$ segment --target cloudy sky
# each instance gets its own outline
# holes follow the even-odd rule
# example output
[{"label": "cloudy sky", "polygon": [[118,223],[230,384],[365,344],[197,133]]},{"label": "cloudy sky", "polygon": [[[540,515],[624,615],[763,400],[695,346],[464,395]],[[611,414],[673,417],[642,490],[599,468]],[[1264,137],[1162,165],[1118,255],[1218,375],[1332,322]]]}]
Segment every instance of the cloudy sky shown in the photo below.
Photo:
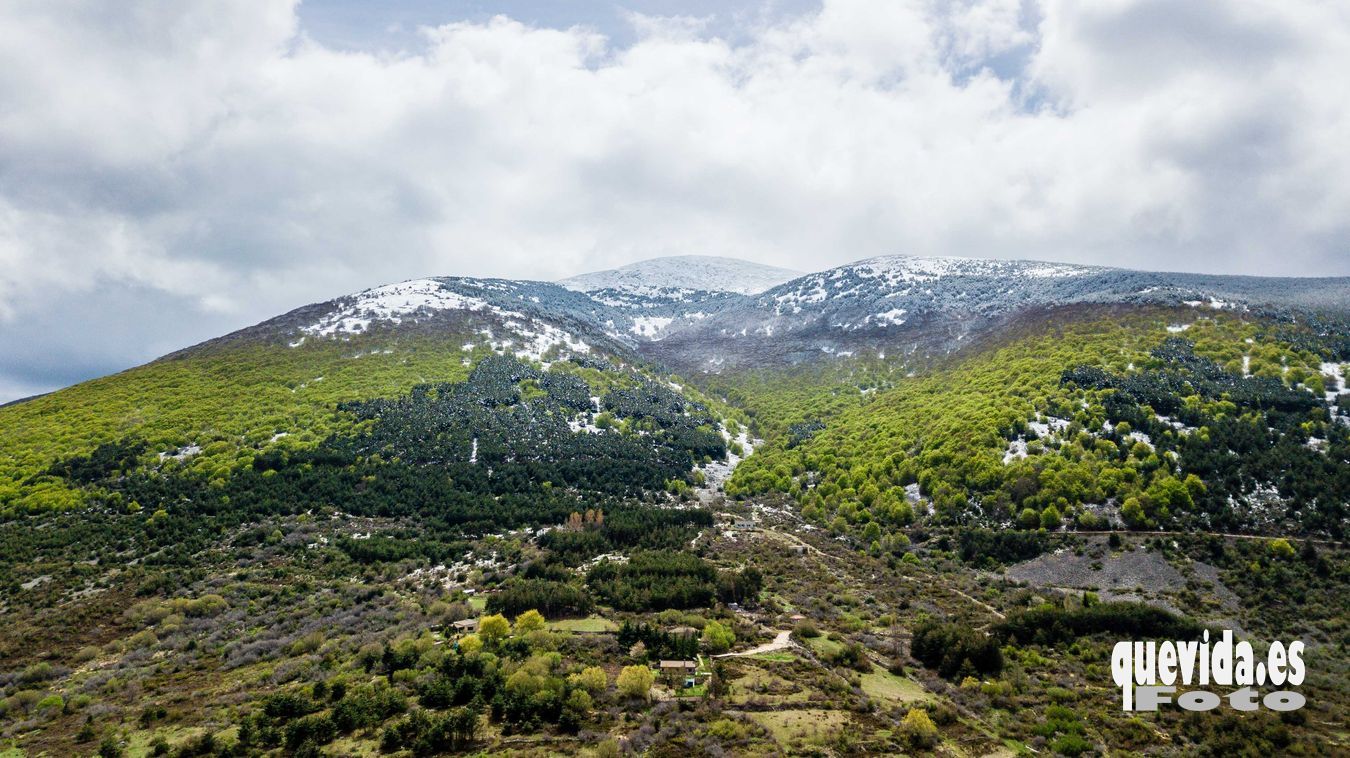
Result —
[{"label": "cloudy sky", "polygon": [[1350,3],[1325,1],[1177,2],[1173,0],[756,1],[441,1],[277,0],[9,0],[0,11],[0,402],[108,373],[313,301],[415,276],[465,274],[550,279],[666,254],[718,254],[809,270],[888,253],[1039,258],[1155,269],[1286,275],[1350,275]]}]

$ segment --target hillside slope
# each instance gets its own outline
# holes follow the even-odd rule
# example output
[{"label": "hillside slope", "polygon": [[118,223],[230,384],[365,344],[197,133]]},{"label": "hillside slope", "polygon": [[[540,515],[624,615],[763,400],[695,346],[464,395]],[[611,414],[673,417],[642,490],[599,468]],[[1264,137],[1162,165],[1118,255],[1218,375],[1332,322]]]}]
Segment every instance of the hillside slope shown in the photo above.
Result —
[{"label": "hillside slope", "polygon": [[[306,307],[134,369],[0,410],[0,753],[23,755],[358,755],[636,753],[705,755],[1099,753],[1123,749],[1146,754],[1343,754],[1348,565],[1342,544],[1350,490],[1350,426],[1345,391],[1350,332],[1310,307],[1343,282],[1183,284],[1179,278],[1045,264],[882,259],[798,278],[758,294],[675,290],[579,292],[552,283],[445,277],[391,284]],[[1198,720],[1177,709],[1130,719],[1103,665],[1116,639],[1190,638],[1205,625],[1308,644],[1307,710],[1298,718],[1221,711]],[[692,661],[673,677],[660,661]]]},{"label": "hillside slope", "polygon": [[[1091,306],[1043,312],[1011,324],[1003,337],[915,378],[887,378],[873,370],[871,387],[854,385],[854,402],[819,406],[798,401],[779,411],[766,401],[781,432],[735,473],[727,492],[739,496],[778,492],[795,496],[808,519],[839,532],[856,532],[874,545],[893,530],[920,521],[1008,528],[1163,528],[1342,537],[1350,512],[1350,410],[1344,379],[1347,359],[1341,340],[1243,315],[1205,310]],[[758,381],[745,387],[751,395],[793,390],[790,375],[779,383]]]},{"label": "hillside slope", "polygon": [[801,276],[754,295],[744,294],[793,273],[726,259],[660,259],[557,283],[446,277],[391,284],[303,308],[140,367],[0,410],[7,436],[0,444],[0,511],[71,506],[79,498],[43,472],[57,460],[133,434],[145,438],[153,453],[173,458],[186,449],[202,449],[188,464],[204,470],[245,464],[255,452],[270,445],[313,444],[334,428],[336,402],[397,394],[418,382],[463,379],[470,364],[495,351],[547,365],[559,357],[594,355],[703,377],[813,365],[851,367],[873,363],[913,371],[1000,334],[1026,312],[1081,304],[1166,305],[1308,324],[1329,361],[1344,360],[1350,339],[1343,313],[1350,300],[1350,279],[1288,280],[1147,273],[1036,262],[915,258],[894,255]]},{"label": "hillside slope", "polygon": [[74,506],[84,500],[78,491],[49,470],[61,460],[94,453],[98,446],[134,438],[145,446],[138,455],[141,462],[218,478],[245,467],[262,451],[311,449],[333,433],[354,427],[354,416],[338,410],[340,403],[398,396],[418,386],[464,381],[487,357],[504,354],[530,363],[547,376],[563,371],[587,373],[597,396],[616,383],[653,379],[658,375],[631,349],[625,336],[601,326],[609,310],[582,295],[545,283],[446,278],[418,280],[386,286],[304,308],[114,376],[106,377],[1,409],[0,422],[7,432],[0,446],[0,511],[36,511]]}]

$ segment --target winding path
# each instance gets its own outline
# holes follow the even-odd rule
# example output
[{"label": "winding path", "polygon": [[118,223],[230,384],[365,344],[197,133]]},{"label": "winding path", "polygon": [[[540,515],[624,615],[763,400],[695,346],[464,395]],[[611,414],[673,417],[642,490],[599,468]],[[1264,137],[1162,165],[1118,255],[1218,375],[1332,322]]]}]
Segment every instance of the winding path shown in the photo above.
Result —
[{"label": "winding path", "polygon": [[717,658],[751,656],[779,651],[795,647],[796,643],[790,638],[791,630],[779,630],[772,642],[763,644],[745,651],[725,653],[711,656]]}]

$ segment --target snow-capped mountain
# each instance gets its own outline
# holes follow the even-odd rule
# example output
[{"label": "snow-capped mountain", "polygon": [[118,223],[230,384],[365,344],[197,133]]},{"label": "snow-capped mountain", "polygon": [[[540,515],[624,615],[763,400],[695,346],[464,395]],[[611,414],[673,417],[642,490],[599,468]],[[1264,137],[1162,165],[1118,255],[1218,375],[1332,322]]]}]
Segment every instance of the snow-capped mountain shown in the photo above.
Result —
[{"label": "snow-capped mountain", "polygon": [[[753,295],[802,275],[802,272],[725,257],[688,255],[657,258],[638,262],[614,269],[579,275],[557,282],[568,289],[590,293],[611,291],[615,294],[644,297],[666,298],[681,293],[714,292]],[[622,305],[626,302],[619,298],[613,305]]]},{"label": "snow-capped mountain", "polygon": [[580,276],[559,283],[459,277],[426,278],[383,286],[300,309],[209,344],[259,337],[295,347],[317,340],[348,340],[381,335],[453,335],[469,349],[480,344],[535,360],[554,355],[598,353],[655,360],[679,371],[719,371],[732,368],[782,365],[852,356],[939,355],[958,350],[1025,312],[1072,305],[1156,305],[1209,310],[1284,311],[1308,318],[1323,313],[1350,315],[1350,278],[1291,279],[1160,273],[1031,261],[884,256],[788,279],[792,272],[730,259],[689,256],[657,259],[610,271]]},{"label": "snow-capped mountain", "polygon": [[547,360],[554,356],[584,356],[594,352],[637,358],[631,348],[639,341],[629,330],[632,318],[584,295],[547,282],[463,277],[433,277],[385,285],[298,309],[185,352],[242,341],[264,341],[296,348],[322,341],[370,341],[408,336],[461,339],[466,351],[481,345],[526,359]]},{"label": "snow-capped mountain", "polygon": [[569,290],[585,293],[594,300],[619,312],[615,322],[623,332],[644,341],[656,341],[697,323],[715,313],[734,308],[749,296],[800,276],[801,272],[729,258],[708,256],[674,256],[646,260],[615,269],[584,274],[557,282]]},{"label": "snow-capped mountain", "polygon": [[1162,273],[1033,261],[883,256],[799,277],[680,328],[667,330],[649,351],[684,369],[716,371],[731,367],[805,362],[835,356],[882,356],[900,353],[945,354],[957,350],[1019,314],[1032,310],[1080,304],[1123,305],[1154,305],[1243,310],[1295,309],[1307,312],[1350,310],[1350,279],[1291,279]]}]

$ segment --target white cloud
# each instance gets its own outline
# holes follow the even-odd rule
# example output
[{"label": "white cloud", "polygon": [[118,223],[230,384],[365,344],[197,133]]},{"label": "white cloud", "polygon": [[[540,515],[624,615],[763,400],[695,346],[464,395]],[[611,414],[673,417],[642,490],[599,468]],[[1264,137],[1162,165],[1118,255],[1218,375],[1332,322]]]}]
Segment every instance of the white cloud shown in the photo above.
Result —
[{"label": "white cloud", "polygon": [[892,252],[1043,258],[1153,268],[1288,274],[1350,274],[1350,142],[1350,13],[1342,3],[1292,2],[1205,4],[983,0],[878,3],[831,0],[817,13],[775,20],[756,15],[730,44],[702,19],[633,16],[637,42],[616,49],[591,28],[537,29],[504,18],[425,29],[425,47],[396,55],[333,50],[308,39],[286,2],[106,3],[28,0],[0,6],[0,322],[0,330],[21,330],[25,311],[54,291],[96,293],[115,286],[147,287],[219,315],[220,332],[306,302],[410,276],[459,273],[552,278],[661,254],[718,253],[803,269]]}]

